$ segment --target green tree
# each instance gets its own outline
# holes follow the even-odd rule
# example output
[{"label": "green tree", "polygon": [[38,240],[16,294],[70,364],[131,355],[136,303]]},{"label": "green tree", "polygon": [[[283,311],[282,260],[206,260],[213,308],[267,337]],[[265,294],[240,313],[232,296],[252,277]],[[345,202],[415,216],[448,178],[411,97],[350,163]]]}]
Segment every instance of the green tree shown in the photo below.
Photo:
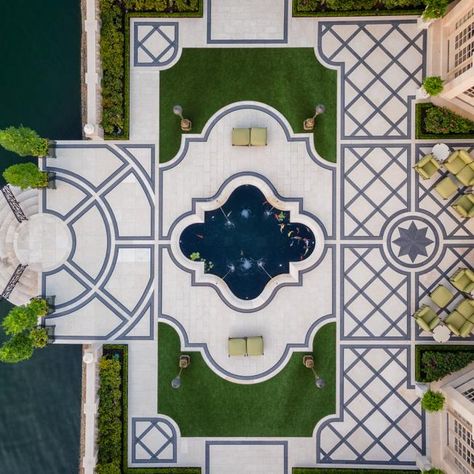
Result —
[{"label": "green tree", "polygon": [[447,8],[449,4],[450,0],[426,0],[426,7],[422,15],[425,20],[437,19],[443,17],[446,12]]},{"label": "green tree", "polygon": [[30,330],[36,326],[37,322],[37,317],[35,313],[31,311],[28,307],[24,306],[19,306],[12,308],[2,322],[2,326],[6,334],[11,335],[17,335],[25,331]]},{"label": "green tree", "polygon": [[423,409],[429,412],[434,412],[442,410],[444,405],[445,399],[444,395],[440,392],[435,392],[429,389],[423,396],[421,400],[421,405]]},{"label": "green tree", "polygon": [[32,342],[33,347],[38,348],[43,348],[47,345],[48,341],[48,333],[46,329],[45,328],[37,327],[38,328],[33,328],[30,333],[30,338]]},{"label": "green tree", "polygon": [[0,146],[21,156],[47,156],[48,153],[49,143],[48,139],[40,137],[37,132],[29,128],[21,126],[17,127],[12,126],[0,131]]},{"label": "green tree", "polygon": [[31,339],[27,333],[23,332],[23,333],[14,335],[11,339],[4,343],[0,349],[0,361],[7,363],[16,363],[31,358],[34,351],[33,345]]},{"label": "green tree", "polygon": [[438,76],[429,76],[431,77],[426,77],[424,81],[423,82],[423,87],[430,96],[435,96],[439,95],[442,91],[444,87],[443,84],[444,81]]},{"label": "green tree", "polygon": [[35,298],[31,299],[27,306],[29,310],[30,310],[37,316],[44,316],[47,314],[48,310],[48,306],[47,301],[43,298]]},{"label": "green tree", "polygon": [[46,187],[48,183],[47,173],[39,170],[38,166],[32,163],[23,163],[10,166],[3,172],[3,176],[8,183],[14,186],[18,186],[22,189],[33,188],[39,188]]}]

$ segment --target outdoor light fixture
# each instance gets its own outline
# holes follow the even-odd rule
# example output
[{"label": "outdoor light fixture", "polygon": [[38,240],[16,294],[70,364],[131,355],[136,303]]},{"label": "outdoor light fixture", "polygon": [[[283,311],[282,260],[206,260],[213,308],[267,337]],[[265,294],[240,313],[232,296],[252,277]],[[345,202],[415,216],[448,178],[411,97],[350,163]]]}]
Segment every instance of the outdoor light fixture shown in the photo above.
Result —
[{"label": "outdoor light fixture", "polygon": [[176,389],[180,388],[181,384],[181,376],[182,370],[188,368],[191,362],[191,359],[189,355],[181,355],[179,358],[179,369],[180,369],[178,374],[171,382],[171,384],[172,388]]},{"label": "outdoor light fixture", "polygon": [[192,121],[183,117],[183,109],[181,105],[176,105],[174,106],[173,107],[173,113],[179,117],[180,117],[180,124],[181,130],[185,132],[189,132],[192,127]]},{"label": "outdoor light fixture", "polygon": [[319,376],[316,372],[314,368],[314,359],[312,355],[307,355],[303,356],[303,364],[304,366],[312,371],[314,375],[316,388],[320,389],[324,387],[325,387],[326,383],[325,380],[320,377]]},{"label": "outdoor light fixture", "polygon": [[313,116],[314,117],[308,118],[304,121],[303,127],[305,131],[312,131],[314,130],[315,122],[317,116],[324,113],[325,111],[325,106],[322,104],[318,104],[315,108],[315,112]]}]

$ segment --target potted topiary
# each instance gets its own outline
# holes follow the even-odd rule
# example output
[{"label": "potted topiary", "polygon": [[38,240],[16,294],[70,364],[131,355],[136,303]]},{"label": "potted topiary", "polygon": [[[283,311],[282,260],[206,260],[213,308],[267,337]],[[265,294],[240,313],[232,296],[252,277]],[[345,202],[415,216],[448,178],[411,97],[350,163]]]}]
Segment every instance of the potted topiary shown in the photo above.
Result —
[{"label": "potted topiary", "polygon": [[429,412],[436,412],[442,410],[444,406],[445,399],[444,395],[440,392],[435,392],[429,389],[424,395],[421,400],[421,405],[423,409]]},{"label": "potted topiary", "polygon": [[22,189],[33,188],[43,188],[48,186],[48,177],[47,173],[42,171],[33,163],[23,163],[10,166],[3,172],[3,176],[7,183]]},{"label": "potted topiary", "polygon": [[438,76],[430,76],[425,78],[423,82],[423,86],[422,86],[426,92],[429,96],[435,96],[439,95],[442,91],[444,87],[444,81]]}]

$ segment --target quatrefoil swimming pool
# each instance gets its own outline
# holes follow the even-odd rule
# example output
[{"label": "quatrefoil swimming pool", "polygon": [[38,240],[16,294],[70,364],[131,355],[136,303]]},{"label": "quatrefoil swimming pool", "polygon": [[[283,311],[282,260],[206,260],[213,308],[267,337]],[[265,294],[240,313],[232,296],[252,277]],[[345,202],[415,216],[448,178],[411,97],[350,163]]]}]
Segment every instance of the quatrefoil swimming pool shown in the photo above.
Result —
[{"label": "quatrefoil swimming pool", "polygon": [[255,298],[261,294],[267,284],[273,277],[289,272],[289,263],[303,261],[311,255],[315,246],[315,235],[306,225],[291,221],[290,212],[276,208],[270,204],[264,195],[256,186],[244,185],[235,189],[224,204],[213,210],[204,212],[204,223],[193,224],[185,228],[180,237],[180,247],[183,254],[190,260],[203,262],[204,272],[213,274],[223,279],[231,291],[237,298],[248,300]]}]

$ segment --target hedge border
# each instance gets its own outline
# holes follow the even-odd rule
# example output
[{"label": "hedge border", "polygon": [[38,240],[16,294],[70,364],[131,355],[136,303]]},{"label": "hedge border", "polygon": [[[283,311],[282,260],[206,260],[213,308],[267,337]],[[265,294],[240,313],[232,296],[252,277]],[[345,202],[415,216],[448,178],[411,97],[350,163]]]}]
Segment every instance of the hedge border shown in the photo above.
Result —
[{"label": "hedge border", "polygon": [[178,12],[174,13],[158,12],[143,12],[131,11],[125,12],[122,16],[122,23],[124,39],[124,43],[122,47],[124,58],[123,99],[123,115],[124,119],[122,136],[105,134],[103,139],[120,141],[129,139],[130,127],[130,43],[130,20],[134,18],[203,18],[203,4],[204,0],[199,0],[199,6],[197,12]]},{"label": "hedge border", "polygon": [[201,467],[168,467],[136,468],[128,467],[128,345],[113,344],[103,345],[104,352],[106,350],[121,350],[123,357],[121,361],[121,368],[122,382],[121,386],[122,396],[122,453],[121,468],[122,474],[201,474]]},{"label": "hedge border", "polygon": [[360,10],[332,11],[298,11],[296,4],[298,0],[292,0],[292,17],[341,17],[364,16],[418,16],[422,14],[424,10],[423,8],[413,9],[402,9]]},{"label": "hedge border", "polygon": [[474,346],[470,345],[450,345],[428,344],[422,345],[415,345],[415,381],[422,383],[426,383],[421,378],[421,360],[423,352],[429,351],[432,352],[463,352],[474,351]]},{"label": "hedge border", "polygon": [[308,474],[312,473],[329,474],[354,474],[355,471],[358,474],[383,474],[387,473],[408,474],[413,474],[417,471],[409,470],[396,470],[388,469],[390,470],[372,469],[334,468],[310,468],[292,467],[292,474]]},{"label": "hedge border", "polygon": [[424,102],[415,104],[415,139],[428,139],[432,140],[453,139],[473,139],[474,134],[457,134],[453,133],[445,134],[437,134],[426,132],[424,130],[424,121],[426,110],[432,107],[438,107],[430,102]]}]

